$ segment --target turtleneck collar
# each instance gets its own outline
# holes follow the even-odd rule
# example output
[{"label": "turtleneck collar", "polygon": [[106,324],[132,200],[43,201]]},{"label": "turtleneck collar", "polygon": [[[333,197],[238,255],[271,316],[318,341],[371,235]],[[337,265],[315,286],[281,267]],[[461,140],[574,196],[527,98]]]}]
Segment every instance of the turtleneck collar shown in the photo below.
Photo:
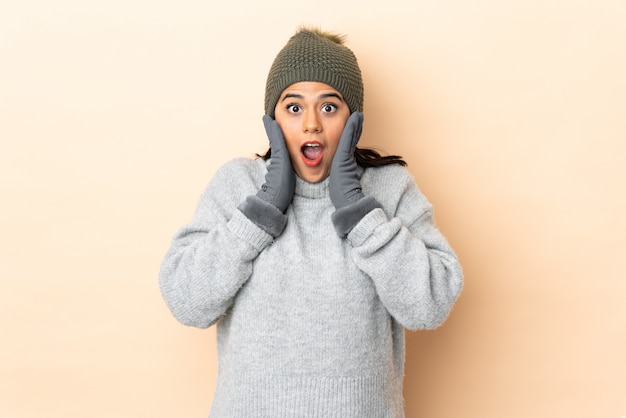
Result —
[{"label": "turtleneck collar", "polygon": [[[329,196],[329,177],[318,183],[309,183],[296,175],[296,179],[295,194],[307,198],[314,198],[312,199],[323,198]],[[271,159],[265,160],[259,159],[261,164],[268,165],[271,163]],[[364,171],[363,167],[359,166],[357,170],[360,179]]]},{"label": "turtleneck collar", "polygon": [[296,175],[295,194],[303,197],[316,199],[321,198],[327,197],[329,194],[329,177],[320,182],[316,183],[310,183],[302,179]]}]

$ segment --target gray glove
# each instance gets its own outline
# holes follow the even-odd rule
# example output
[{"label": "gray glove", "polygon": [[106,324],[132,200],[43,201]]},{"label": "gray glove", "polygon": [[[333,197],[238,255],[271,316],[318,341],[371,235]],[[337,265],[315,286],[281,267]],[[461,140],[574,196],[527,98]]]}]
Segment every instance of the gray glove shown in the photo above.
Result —
[{"label": "gray glove", "polygon": [[366,197],[362,192],[360,177],[354,153],[362,132],[363,114],[359,112],[354,112],[349,117],[340,138],[339,144],[331,165],[329,184],[330,197],[336,209],[332,216],[332,220],[340,237],[345,237],[360,220],[368,213],[375,208],[382,207],[376,199],[370,196]]},{"label": "gray glove", "polygon": [[269,139],[271,151],[271,161],[265,178],[265,182],[257,194],[261,199],[277,207],[283,214],[292,200],[295,188],[295,174],[291,165],[290,158],[285,142],[283,134],[277,122],[268,115],[264,115],[263,120],[266,132]]},{"label": "gray glove", "polygon": [[359,200],[363,197],[360,180],[357,169],[357,164],[354,155],[355,149],[361,135],[362,130],[363,116],[362,112],[355,112],[350,115],[347,121],[341,136],[338,147],[335,154],[331,165],[329,187],[330,197],[336,209],[340,209],[349,205]]},{"label": "gray glove", "polygon": [[291,164],[289,155],[281,129],[274,119],[267,115],[263,115],[263,120],[266,132],[269,139],[271,151],[271,160],[265,177],[265,181],[256,195],[248,196],[239,208],[249,219],[274,237],[281,234],[286,224],[285,212],[292,200],[295,189],[295,174]]}]

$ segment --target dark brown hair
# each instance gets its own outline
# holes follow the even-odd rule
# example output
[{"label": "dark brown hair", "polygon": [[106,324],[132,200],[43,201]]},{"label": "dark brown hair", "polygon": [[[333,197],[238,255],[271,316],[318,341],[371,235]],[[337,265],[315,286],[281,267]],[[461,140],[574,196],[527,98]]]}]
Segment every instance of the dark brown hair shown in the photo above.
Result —
[{"label": "dark brown hair", "polygon": [[[399,164],[406,167],[407,163],[402,158],[401,156],[393,155],[384,156],[372,149],[366,148],[361,148],[357,147],[355,150],[355,158],[358,165],[364,167],[364,168],[381,166],[395,164]],[[256,154],[257,156],[266,160],[271,157],[271,149],[270,149],[263,155]]]}]

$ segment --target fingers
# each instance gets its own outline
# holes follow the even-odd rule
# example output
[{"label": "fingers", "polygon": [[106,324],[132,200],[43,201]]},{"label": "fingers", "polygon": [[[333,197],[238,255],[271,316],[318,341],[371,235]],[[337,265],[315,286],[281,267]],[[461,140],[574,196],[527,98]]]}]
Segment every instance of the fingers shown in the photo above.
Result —
[{"label": "fingers", "polygon": [[263,119],[266,132],[269,139],[271,150],[271,163],[268,167],[268,171],[265,177],[265,182],[257,195],[262,199],[276,206],[280,211],[284,212],[289,205],[292,199],[295,186],[295,174],[292,168],[289,155],[281,128],[275,120],[264,114]]},{"label": "fingers", "polygon": [[279,157],[279,158],[283,159],[290,164],[290,158],[286,146],[285,140],[281,129],[277,122],[274,119],[267,115],[263,115],[263,121],[266,133],[269,139],[272,157],[275,158]]},{"label": "fingers", "polygon": [[274,119],[267,115],[263,115],[263,121],[265,129],[267,135],[271,146],[275,140],[275,139],[280,138],[284,143],[282,132],[278,124]]},{"label": "fingers", "polygon": [[347,152],[352,154],[360,138],[362,130],[363,116],[363,112],[353,112],[349,117],[344,128],[340,141],[340,146],[343,152]]}]

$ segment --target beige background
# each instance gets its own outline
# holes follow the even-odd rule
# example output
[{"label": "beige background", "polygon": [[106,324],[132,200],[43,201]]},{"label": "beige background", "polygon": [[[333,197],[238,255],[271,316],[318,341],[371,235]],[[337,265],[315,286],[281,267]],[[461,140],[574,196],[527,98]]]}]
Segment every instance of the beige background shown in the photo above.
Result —
[{"label": "beige background", "polygon": [[348,44],[359,57],[366,84],[365,142],[384,151],[403,154],[420,186],[436,207],[437,222],[457,251],[466,272],[466,287],[448,322],[440,330],[407,334],[406,398],[408,418],[553,418],[618,418],[626,415],[626,113],[626,1],[574,1],[417,1],[265,2],[155,1],[1,0],[0,15],[0,418],[58,417],[207,417],[215,376],[214,331],[187,329],[173,320],[160,297],[157,285],[158,266],[175,230],[190,219],[200,192],[220,164],[233,157],[266,150],[261,120],[265,77],[274,56],[300,23],[348,33]]}]

